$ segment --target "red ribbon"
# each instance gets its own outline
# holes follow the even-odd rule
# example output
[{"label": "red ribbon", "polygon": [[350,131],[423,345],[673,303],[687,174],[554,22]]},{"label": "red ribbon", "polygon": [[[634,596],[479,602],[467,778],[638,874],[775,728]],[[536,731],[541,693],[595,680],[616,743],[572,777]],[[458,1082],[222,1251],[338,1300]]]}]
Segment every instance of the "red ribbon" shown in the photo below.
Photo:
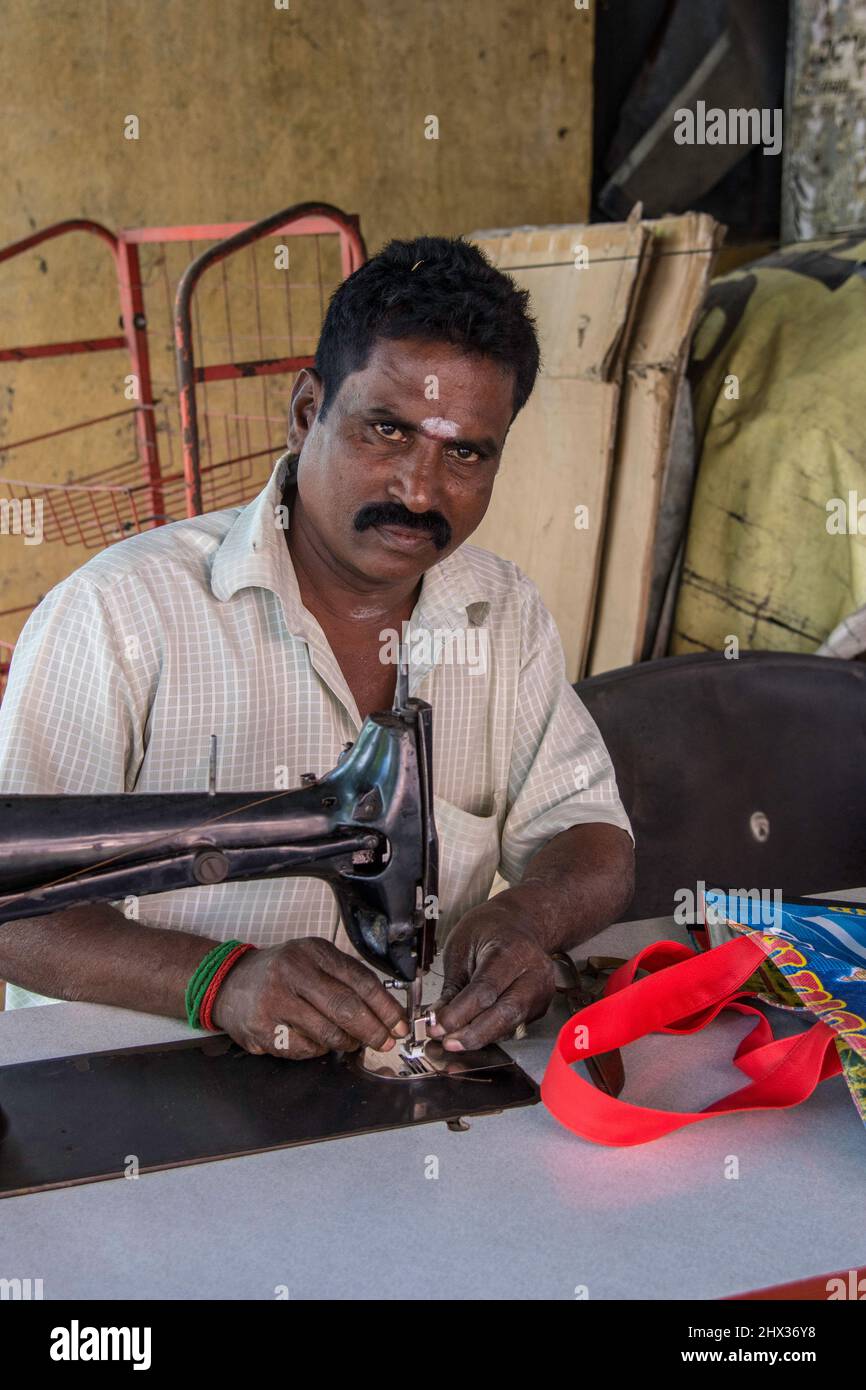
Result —
[{"label": "red ribbon", "polygon": [[[664,940],[646,948],[612,974],[601,998],[572,1017],[560,1032],[541,1085],[541,1099],[557,1120],[580,1136],[605,1145],[626,1146],[647,1142],[699,1121],[752,1110],[790,1108],[808,1098],[820,1082],[842,1070],[833,1030],[822,1022],[791,1038],[776,1039],[763,1012],[739,1001],[755,995],[742,987],[767,957],[759,945],[746,936],[697,954],[688,945]],[[755,1017],[755,1025],[738,1046],[733,1063],[751,1080],[747,1085],[698,1112],[673,1112],[635,1105],[607,1095],[570,1068],[573,1062],[621,1047],[651,1033],[687,1034],[703,1030],[724,1008]],[[635,981],[638,968],[651,973]],[[588,1045],[577,1045],[582,1029]]]}]

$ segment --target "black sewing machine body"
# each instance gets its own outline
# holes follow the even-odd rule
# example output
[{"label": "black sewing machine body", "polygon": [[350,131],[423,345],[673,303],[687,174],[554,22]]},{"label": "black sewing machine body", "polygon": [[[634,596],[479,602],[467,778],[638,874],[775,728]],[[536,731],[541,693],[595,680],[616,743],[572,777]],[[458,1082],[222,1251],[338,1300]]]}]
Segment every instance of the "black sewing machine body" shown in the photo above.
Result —
[{"label": "black sewing machine body", "polygon": [[438,842],[433,812],[430,704],[405,697],[405,683],[392,710],[370,715],[333,770],[290,791],[216,792],[213,759],[210,792],[192,793],[0,797],[0,925],[80,904],[225,882],[289,875],[319,877],[331,884],[350,940],[364,961],[406,986],[411,1035],[399,1052],[327,1055],[302,1062],[249,1054],[223,1036],[0,1066],[0,1198],[123,1175],[123,1154],[137,1153],[143,1172],[436,1120],[466,1129],[463,1117],[537,1103],[538,1087],[498,1046],[456,1055],[429,1041],[421,1006],[421,981],[435,954],[438,910]]},{"label": "black sewing machine body", "polygon": [[4,824],[0,842],[0,923],[53,912],[75,904],[166,892],[206,884],[294,875],[322,877],[333,888],[351,944],[369,964],[409,983],[428,968],[434,954],[438,891],[438,844],[433,809],[431,740],[432,707],[412,698],[401,707],[368,716],[354,744],[331,771],[297,789],[278,791],[57,796],[25,795],[0,798]]}]

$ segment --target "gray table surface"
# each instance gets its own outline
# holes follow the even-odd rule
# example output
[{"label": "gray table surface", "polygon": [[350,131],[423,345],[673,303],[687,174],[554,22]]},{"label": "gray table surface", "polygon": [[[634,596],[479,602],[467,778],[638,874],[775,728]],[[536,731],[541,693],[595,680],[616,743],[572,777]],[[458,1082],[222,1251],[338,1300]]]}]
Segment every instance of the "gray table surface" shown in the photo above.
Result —
[{"label": "gray table surface", "polygon": [[[648,1145],[619,1149],[592,1145],[562,1128],[541,1104],[471,1121],[467,1133],[425,1125],[2,1200],[0,1204],[0,1277],[42,1278],[45,1299],[274,1299],[283,1288],[291,1299],[707,1299],[866,1263],[866,1134],[842,1078],[832,1078],[796,1110],[710,1120]],[[750,1023],[730,1014],[693,1038],[648,1038],[628,1049],[624,1098],[677,1109],[698,1109],[745,1083],[729,1059]],[[101,1006],[58,1004],[0,1014],[0,1061],[14,1062],[186,1037],[191,1031],[180,1023]],[[610,928],[592,942],[592,953],[630,954],[652,938],[688,939],[667,919]],[[565,1013],[558,1004],[508,1051],[539,1081]],[[803,1025],[774,1010],[776,1032]],[[739,1177],[725,1177],[732,1156],[738,1160]]]}]

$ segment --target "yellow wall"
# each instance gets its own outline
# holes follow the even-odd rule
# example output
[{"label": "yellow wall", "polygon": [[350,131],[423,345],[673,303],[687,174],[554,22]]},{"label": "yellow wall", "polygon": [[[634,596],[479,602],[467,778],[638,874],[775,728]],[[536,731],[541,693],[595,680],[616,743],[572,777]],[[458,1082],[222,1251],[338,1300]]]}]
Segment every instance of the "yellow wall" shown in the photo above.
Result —
[{"label": "yellow wall", "polygon": [[[296,201],[315,198],[357,213],[371,252],[391,237],[581,219],[587,214],[591,131],[592,16],[567,0],[290,0],[287,11],[266,0],[5,0],[0,71],[5,120],[0,157],[0,245],[67,216],[87,216],[114,227],[254,219]],[[77,235],[0,267],[0,341],[3,345],[115,333],[117,315],[110,264],[102,248]],[[0,443],[123,407],[123,377],[129,368],[122,353],[0,367]],[[129,448],[128,432],[111,424],[0,458],[0,473],[64,483],[120,460]],[[81,547],[25,546],[21,537],[0,535],[0,610],[34,600],[89,556]],[[168,390],[171,370],[167,315],[154,343],[155,365]],[[288,382],[274,378],[268,400],[284,410]],[[140,121],[140,139],[124,139],[124,119],[133,113]],[[0,639],[13,640],[21,623],[0,617]],[[425,139],[425,118],[438,116],[439,140]]]}]

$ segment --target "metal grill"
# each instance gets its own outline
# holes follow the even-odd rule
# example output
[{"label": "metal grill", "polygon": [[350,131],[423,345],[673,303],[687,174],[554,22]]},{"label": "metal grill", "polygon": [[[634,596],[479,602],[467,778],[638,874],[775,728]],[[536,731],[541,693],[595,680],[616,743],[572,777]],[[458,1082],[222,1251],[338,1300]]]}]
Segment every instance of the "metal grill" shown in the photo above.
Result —
[{"label": "metal grill", "polygon": [[[95,353],[126,354],[121,378],[115,357],[106,375],[115,394],[120,393],[119,408],[5,442],[0,450],[0,498],[6,521],[15,508],[39,504],[43,541],[98,550],[136,532],[205,511],[241,504],[259,492],[284,444],[289,387],[284,378],[311,364],[328,299],[340,281],[363,263],[366,253],[357,217],[324,203],[301,203],[256,222],[138,229],[117,233],[84,218],[57,223],[0,251],[0,265],[75,231],[93,236],[107,247],[113,263],[119,309],[119,333],[32,345],[0,347],[0,361],[17,363]],[[65,482],[43,482],[36,479],[59,449],[108,459],[104,467],[79,469]],[[3,690],[14,633],[35,603],[0,613],[0,698]]]}]

